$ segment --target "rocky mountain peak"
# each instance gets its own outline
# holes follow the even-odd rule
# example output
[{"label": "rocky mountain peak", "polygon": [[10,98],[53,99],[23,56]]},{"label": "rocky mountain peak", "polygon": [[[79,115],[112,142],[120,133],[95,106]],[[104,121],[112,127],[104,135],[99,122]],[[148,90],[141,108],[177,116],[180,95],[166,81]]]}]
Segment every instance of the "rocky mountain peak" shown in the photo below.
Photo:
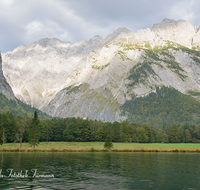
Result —
[{"label": "rocky mountain peak", "polygon": [[122,33],[130,33],[132,31],[124,27],[121,27],[117,29],[112,33],[118,35]]},{"label": "rocky mountain peak", "polygon": [[90,42],[88,43],[92,42],[99,41],[103,39],[101,36],[97,35],[96,35],[88,41]]},{"label": "rocky mountain peak", "polygon": [[176,21],[172,19],[168,19],[166,18],[164,19],[159,23],[154,24],[151,28],[151,30],[155,31],[153,32],[158,32],[164,30],[171,30],[179,28],[183,29],[188,30],[194,31],[194,26],[192,26],[192,25],[189,21],[180,19],[181,20]]},{"label": "rocky mountain peak", "polygon": [[161,24],[170,24],[175,23],[177,22],[173,19],[164,18],[160,23]]},{"label": "rocky mountain peak", "polygon": [[124,27],[123,27],[121,28],[116,29],[113,33],[108,35],[105,39],[105,44],[108,43],[116,38],[122,34],[127,34],[132,32],[128,29]]},{"label": "rocky mountain peak", "polygon": [[43,47],[51,46],[55,46],[59,43],[61,43],[61,41],[57,38],[43,38],[39,40],[36,42],[36,43]]},{"label": "rocky mountain peak", "polygon": [[165,18],[159,23],[154,24],[151,28],[151,30],[161,37],[165,40],[168,40],[173,41],[180,44],[188,47],[191,48],[193,44],[193,39],[196,33],[195,27],[188,21],[180,19],[181,20],[176,21],[172,19],[169,19]]}]

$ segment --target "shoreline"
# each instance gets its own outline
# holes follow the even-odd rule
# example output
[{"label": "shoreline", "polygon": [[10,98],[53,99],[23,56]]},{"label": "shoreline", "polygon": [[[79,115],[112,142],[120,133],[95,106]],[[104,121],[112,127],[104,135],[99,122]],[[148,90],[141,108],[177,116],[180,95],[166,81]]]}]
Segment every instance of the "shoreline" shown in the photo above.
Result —
[{"label": "shoreline", "polygon": [[24,147],[20,148],[0,148],[0,152],[170,152],[193,153],[200,153],[200,149],[196,148],[114,148],[110,149],[100,148],[62,148],[35,148],[35,149],[30,147],[28,148]]}]

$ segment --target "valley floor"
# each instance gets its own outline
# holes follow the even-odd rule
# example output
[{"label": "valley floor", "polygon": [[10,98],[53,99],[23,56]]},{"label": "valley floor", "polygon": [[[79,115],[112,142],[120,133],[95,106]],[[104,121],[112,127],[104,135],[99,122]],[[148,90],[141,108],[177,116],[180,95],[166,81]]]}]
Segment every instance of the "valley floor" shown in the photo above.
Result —
[{"label": "valley floor", "polygon": [[32,147],[27,143],[23,143],[22,148],[20,148],[20,144],[18,143],[7,143],[3,145],[0,146],[0,151],[11,152],[22,152],[37,151],[58,152],[94,152],[92,151],[100,152],[104,151],[123,152],[200,152],[200,143],[113,143],[113,148],[109,150],[105,149],[104,148],[104,142],[41,142],[35,149]]}]

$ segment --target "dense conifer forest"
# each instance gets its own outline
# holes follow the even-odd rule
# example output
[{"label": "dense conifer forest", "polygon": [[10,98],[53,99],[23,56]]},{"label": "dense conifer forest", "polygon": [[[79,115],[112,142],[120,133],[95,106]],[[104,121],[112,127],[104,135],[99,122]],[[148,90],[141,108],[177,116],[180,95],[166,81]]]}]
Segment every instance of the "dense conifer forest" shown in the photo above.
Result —
[{"label": "dense conifer forest", "polygon": [[[38,141],[66,141],[70,142],[74,141],[78,142],[105,141],[108,136],[111,138],[112,142],[125,142],[150,143],[161,142],[178,143],[183,142],[187,143],[192,142],[200,142],[200,125],[190,125],[192,124],[177,125],[173,124],[160,126],[159,128],[153,127],[155,126],[150,126],[146,123],[142,124],[129,124],[127,121],[110,123],[108,122],[94,121],[86,119],[76,118],[68,118],[62,119],[58,118],[42,120],[38,118],[37,124],[34,124],[34,117],[20,116],[15,115],[11,113],[7,112],[8,113],[0,113],[0,139],[1,143],[9,142],[20,142],[20,137],[22,142],[32,142],[33,130],[35,130],[33,125],[37,125],[36,128],[36,136]],[[5,137],[3,141],[2,139],[3,135]]]}]

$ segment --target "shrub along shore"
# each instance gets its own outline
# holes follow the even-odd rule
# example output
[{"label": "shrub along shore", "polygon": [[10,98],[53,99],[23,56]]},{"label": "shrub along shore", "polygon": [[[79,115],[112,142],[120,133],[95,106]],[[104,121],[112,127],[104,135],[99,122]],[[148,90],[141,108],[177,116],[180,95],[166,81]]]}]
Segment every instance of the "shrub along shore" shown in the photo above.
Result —
[{"label": "shrub along shore", "polygon": [[33,148],[27,143],[23,143],[21,149],[19,143],[7,143],[0,147],[0,152],[175,152],[200,153],[200,144],[198,143],[113,143],[113,148],[109,149],[103,148],[104,142],[41,142],[38,147]]},{"label": "shrub along shore", "polygon": [[159,149],[141,148],[124,149],[126,148],[117,148],[119,149],[113,148],[109,149],[101,148],[96,149],[92,148],[89,149],[85,148],[67,148],[63,149],[55,148],[18,148],[2,148],[1,147],[0,152],[174,152],[191,153],[200,153],[200,149],[190,148],[176,148],[178,149],[173,148],[163,149]]}]

